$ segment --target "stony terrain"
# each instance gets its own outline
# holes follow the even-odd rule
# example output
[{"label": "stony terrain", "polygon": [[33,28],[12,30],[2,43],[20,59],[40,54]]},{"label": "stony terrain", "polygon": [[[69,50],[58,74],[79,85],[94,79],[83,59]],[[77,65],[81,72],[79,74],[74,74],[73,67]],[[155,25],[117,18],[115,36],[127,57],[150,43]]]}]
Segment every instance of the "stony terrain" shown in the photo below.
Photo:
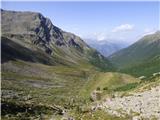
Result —
[{"label": "stony terrain", "polygon": [[160,120],[160,85],[156,86],[158,87],[154,87],[149,90],[147,90],[143,92],[133,93],[133,94],[129,96],[125,96],[123,97],[117,96],[114,98],[108,98],[104,101],[102,103],[98,103],[96,106],[96,109],[102,109],[106,111],[108,113],[113,115],[120,116],[122,117],[127,115],[131,116],[132,120],[138,120],[149,119],[153,119]]}]

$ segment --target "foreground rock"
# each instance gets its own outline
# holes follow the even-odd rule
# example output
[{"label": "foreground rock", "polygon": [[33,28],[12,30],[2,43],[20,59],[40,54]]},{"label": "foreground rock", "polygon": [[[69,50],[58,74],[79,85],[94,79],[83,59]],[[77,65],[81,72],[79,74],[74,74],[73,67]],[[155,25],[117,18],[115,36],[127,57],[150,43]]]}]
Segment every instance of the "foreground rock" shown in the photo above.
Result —
[{"label": "foreground rock", "polygon": [[122,117],[127,115],[130,116],[131,116],[132,120],[152,119],[160,120],[160,86],[156,86],[158,87],[150,88],[152,89],[147,91],[136,93],[135,93],[132,95],[131,96],[119,97],[118,96],[114,98],[107,98],[104,102],[97,104],[95,108],[98,109],[102,109],[106,111],[107,113],[118,116]]}]

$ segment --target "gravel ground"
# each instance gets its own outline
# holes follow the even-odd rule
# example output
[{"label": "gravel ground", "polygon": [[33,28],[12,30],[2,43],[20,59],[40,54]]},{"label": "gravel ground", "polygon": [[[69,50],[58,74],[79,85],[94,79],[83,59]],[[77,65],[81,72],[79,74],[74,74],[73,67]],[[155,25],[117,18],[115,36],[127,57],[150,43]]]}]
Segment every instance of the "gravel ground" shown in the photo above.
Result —
[{"label": "gravel ground", "polygon": [[95,107],[97,109],[102,109],[109,113],[110,114],[118,116],[122,116],[129,115],[132,117],[132,120],[141,120],[148,119],[150,120],[154,118],[156,120],[160,120],[160,84],[159,86],[152,88],[150,89],[152,90],[147,90],[143,92],[135,93],[133,95],[129,96],[120,97],[118,96],[114,98],[108,98],[104,101],[102,103],[98,103]]}]

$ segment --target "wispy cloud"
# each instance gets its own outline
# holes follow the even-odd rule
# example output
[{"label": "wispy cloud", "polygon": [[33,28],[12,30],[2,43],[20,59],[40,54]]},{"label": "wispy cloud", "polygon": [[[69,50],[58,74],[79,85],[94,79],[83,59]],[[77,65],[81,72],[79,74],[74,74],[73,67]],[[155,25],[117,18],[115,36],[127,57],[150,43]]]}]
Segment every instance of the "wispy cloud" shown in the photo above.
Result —
[{"label": "wispy cloud", "polygon": [[119,40],[122,41],[126,39],[125,37],[127,36],[122,34],[124,33],[121,34],[113,33],[110,31],[105,31],[107,32],[104,31],[102,32],[98,32],[92,33],[88,35],[83,37],[85,39],[87,39],[99,41],[109,41],[107,40],[111,41],[109,40],[115,41]]},{"label": "wispy cloud", "polygon": [[96,32],[93,34],[92,35],[93,38],[99,41],[101,41],[110,39],[114,40],[112,39],[119,40],[123,40],[127,38],[128,37],[128,33],[125,31],[130,31],[134,29],[134,25],[130,24],[122,24],[118,26],[117,26],[110,30],[106,31],[107,30],[100,32]]},{"label": "wispy cloud", "polygon": [[113,28],[112,32],[117,32],[126,31],[130,31],[134,29],[134,25],[130,24],[123,24],[118,26],[114,28]]},{"label": "wispy cloud", "polygon": [[[144,29],[136,27],[135,29],[134,25],[128,24],[124,24],[119,26],[118,26],[113,29],[104,30],[100,32],[96,32],[88,34],[89,35],[82,37],[85,39],[96,40],[100,42],[103,41],[107,41],[116,43],[117,41],[117,43],[124,42],[129,45],[133,43],[141,38],[145,35],[151,34],[156,32],[157,30],[156,28],[152,28],[148,27]],[[127,32],[127,31],[131,31],[132,32]]]},{"label": "wispy cloud", "polygon": [[107,34],[103,32],[97,32],[99,33],[94,33],[94,37],[99,41],[101,41],[107,39]]}]

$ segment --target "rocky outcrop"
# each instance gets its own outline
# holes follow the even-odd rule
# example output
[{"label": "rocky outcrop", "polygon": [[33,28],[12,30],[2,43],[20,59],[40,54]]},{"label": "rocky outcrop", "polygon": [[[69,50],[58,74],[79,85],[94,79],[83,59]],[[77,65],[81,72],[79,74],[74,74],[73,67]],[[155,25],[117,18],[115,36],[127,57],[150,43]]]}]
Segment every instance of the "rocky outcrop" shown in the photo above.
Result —
[{"label": "rocky outcrop", "polygon": [[93,101],[101,100],[102,92],[103,91],[98,90],[94,90],[91,94],[90,99]]},{"label": "rocky outcrop", "polygon": [[154,119],[159,120],[160,118],[160,86],[156,86],[158,87],[154,87],[149,90],[143,92],[135,93],[134,94],[130,96],[118,97],[118,96],[114,98],[107,98],[104,102],[97,104],[94,109],[100,108],[104,110],[110,114],[122,117],[123,116],[127,115],[132,116],[132,120],[137,120],[150,119],[148,120]]}]

